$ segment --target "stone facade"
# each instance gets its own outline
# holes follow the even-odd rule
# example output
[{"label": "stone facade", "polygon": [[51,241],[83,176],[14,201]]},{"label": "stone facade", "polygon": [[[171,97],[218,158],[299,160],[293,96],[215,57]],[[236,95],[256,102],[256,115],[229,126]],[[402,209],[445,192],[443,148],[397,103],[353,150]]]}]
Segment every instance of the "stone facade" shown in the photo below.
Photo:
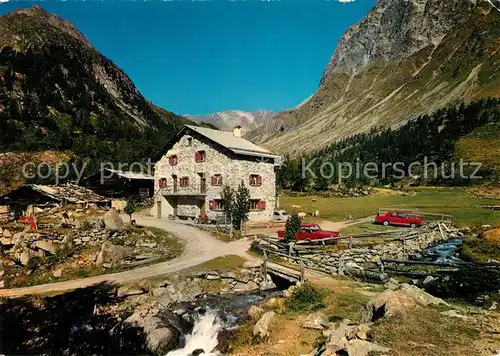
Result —
[{"label": "stone facade", "polygon": [[[162,157],[155,165],[155,186],[154,205],[152,212],[155,217],[165,218],[174,216],[195,218],[204,213],[211,219],[216,219],[224,214],[217,203],[219,199],[223,185],[228,185],[236,189],[242,181],[250,190],[251,199],[255,203],[262,202],[249,213],[249,221],[271,221],[276,201],[275,174],[275,160],[271,158],[264,158],[251,155],[237,154],[200,134],[186,129],[184,133]],[[260,176],[261,184],[257,186],[250,186],[250,175]],[[213,184],[212,177],[219,174],[222,180],[219,184]],[[201,162],[197,162],[196,157],[197,152],[204,152],[204,158]],[[187,185],[183,184],[183,177],[188,179]]]}]

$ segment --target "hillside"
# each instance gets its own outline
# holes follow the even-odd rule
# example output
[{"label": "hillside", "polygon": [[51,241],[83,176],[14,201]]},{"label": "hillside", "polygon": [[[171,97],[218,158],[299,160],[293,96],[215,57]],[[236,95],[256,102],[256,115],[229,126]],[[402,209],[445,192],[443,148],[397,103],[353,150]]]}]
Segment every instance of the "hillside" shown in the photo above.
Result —
[{"label": "hillside", "polygon": [[78,31],[73,24],[47,12],[36,5],[31,8],[16,11],[0,18],[0,152],[27,151],[66,150],[93,162],[104,160],[130,162],[147,158],[177,131],[186,119],[155,106],[144,98],[127,75],[110,60],[97,51],[83,34]]},{"label": "hillside", "polygon": [[422,116],[394,129],[374,129],[367,133],[352,135],[311,154],[288,159],[277,175],[278,184],[282,187],[294,190],[312,189],[320,191],[337,184],[349,187],[392,184],[399,185],[401,180],[403,184],[438,185],[468,185],[473,184],[498,186],[500,181],[500,99],[485,99],[458,106],[450,105],[431,114]]},{"label": "hillside", "polygon": [[207,115],[186,115],[187,118],[197,123],[208,123],[213,125],[222,130],[230,130],[237,126],[241,126],[244,134],[259,127],[267,125],[271,121],[275,114],[273,111],[267,110],[261,110],[254,112],[248,112],[237,110],[227,110]]},{"label": "hillside", "polygon": [[312,152],[340,139],[356,134],[370,131],[374,127],[397,127],[412,118],[431,113],[449,104],[467,103],[489,97],[500,97],[500,13],[489,0],[446,0],[378,0],[370,13],[345,33],[326,68],[317,91],[307,102],[297,108],[277,114],[273,125],[251,136],[276,151],[298,155],[305,152]]}]

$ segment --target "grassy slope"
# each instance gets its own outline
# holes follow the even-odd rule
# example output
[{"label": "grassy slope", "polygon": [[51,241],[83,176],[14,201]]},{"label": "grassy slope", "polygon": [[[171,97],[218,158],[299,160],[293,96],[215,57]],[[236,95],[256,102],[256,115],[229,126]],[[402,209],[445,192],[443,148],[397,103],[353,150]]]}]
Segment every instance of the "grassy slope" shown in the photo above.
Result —
[{"label": "grassy slope", "polygon": [[296,211],[312,212],[318,209],[323,218],[338,220],[346,220],[350,214],[355,219],[377,214],[379,208],[394,208],[419,210],[424,212],[449,214],[453,216],[455,224],[459,226],[472,226],[484,224],[498,224],[500,220],[500,212],[481,208],[475,206],[500,204],[500,200],[486,199],[473,199],[467,190],[442,188],[418,188],[415,195],[406,196],[398,195],[369,196],[354,198],[339,198],[335,197],[329,198],[316,197],[317,201],[313,209],[311,197],[294,197],[284,196],[280,199],[282,208],[293,211],[292,205],[298,205],[302,207]]},{"label": "grassy slope", "polygon": [[500,176],[500,123],[496,123],[496,124],[478,128],[468,135],[460,139],[455,146],[455,158],[458,162],[461,158],[466,162],[480,162],[489,167],[495,170],[496,174]]}]

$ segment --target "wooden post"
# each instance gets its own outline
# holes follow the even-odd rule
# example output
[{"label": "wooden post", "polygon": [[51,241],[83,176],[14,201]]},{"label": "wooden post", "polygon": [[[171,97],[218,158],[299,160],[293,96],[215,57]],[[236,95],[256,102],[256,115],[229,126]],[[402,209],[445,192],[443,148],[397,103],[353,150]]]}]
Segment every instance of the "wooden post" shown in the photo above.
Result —
[{"label": "wooden post", "polygon": [[440,232],[442,240],[443,240],[445,239],[442,228],[440,222],[438,222],[438,225]]},{"label": "wooden post", "polygon": [[267,282],[267,264],[268,258],[266,250],[263,250],[264,254],[263,271],[263,277],[265,282]]},{"label": "wooden post", "polygon": [[304,283],[305,279],[305,271],[302,258],[300,260],[300,282],[303,283]]},{"label": "wooden post", "polygon": [[352,249],[353,239],[351,235],[349,238],[349,249]]},{"label": "wooden post", "polygon": [[406,236],[404,233],[403,238],[403,253],[404,259],[407,259],[406,246]]},{"label": "wooden post", "polygon": [[292,256],[293,248],[293,243],[292,241],[289,245],[289,249],[288,253],[290,257]]}]

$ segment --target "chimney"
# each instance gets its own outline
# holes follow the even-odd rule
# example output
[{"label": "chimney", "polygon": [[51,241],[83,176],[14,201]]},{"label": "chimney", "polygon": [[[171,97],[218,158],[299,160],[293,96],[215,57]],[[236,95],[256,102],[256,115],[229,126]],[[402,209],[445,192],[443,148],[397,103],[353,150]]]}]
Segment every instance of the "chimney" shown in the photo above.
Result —
[{"label": "chimney", "polygon": [[242,136],[241,130],[241,126],[236,126],[233,131],[233,135],[238,138],[241,138]]}]

